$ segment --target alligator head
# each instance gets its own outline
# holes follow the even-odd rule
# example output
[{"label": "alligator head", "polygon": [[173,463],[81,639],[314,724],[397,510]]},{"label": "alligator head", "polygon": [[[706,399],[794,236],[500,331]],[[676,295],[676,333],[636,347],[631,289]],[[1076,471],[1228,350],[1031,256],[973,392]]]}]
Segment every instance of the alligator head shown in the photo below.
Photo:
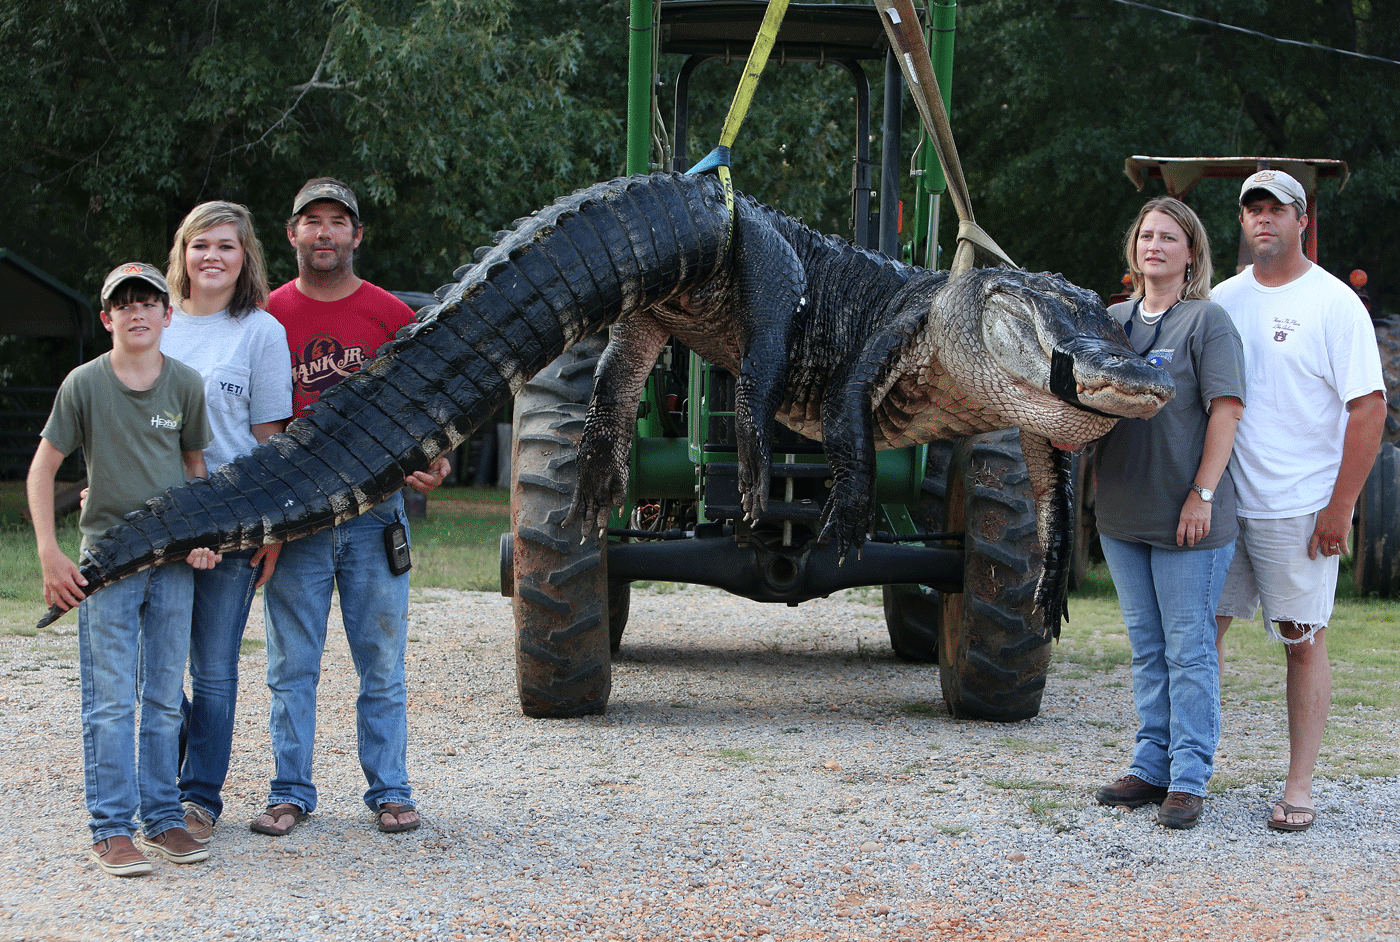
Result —
[{"label": "alligator head", "polygon": [[[942,364],[968,392],[1023,429],[1068,446],[1078,446],[1102,436],[1120,418],[1149,418],[1175,395],[1169,374],[1135,354],[1122,330],[1093,292],[1074,286],[1060,276],[1003,269],[981,269],[954,279],[934,298],[930,325],[945,345],[957,348],[958,356],[941,356]],[[982,316],[970,323],[972,312]]]}]

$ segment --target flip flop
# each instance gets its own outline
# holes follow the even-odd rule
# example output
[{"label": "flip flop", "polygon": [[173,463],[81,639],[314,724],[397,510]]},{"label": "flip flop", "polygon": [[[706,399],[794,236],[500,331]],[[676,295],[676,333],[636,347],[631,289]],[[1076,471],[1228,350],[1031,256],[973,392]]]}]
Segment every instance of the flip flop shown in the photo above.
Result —
[{"label": "flip flop", "polygon": [[[309,813],[294,804],[286,803],[281,803],[273,805],[269,805],[266,810],[251,822],[250,829],[255,832],[273,836],[284,836],[309,817]],[[284,827],[279,822],[285,818],[292,818],[291,822]],[[262,823],[264,819],[268,819],[269,823]]]},{"label": "flip flop", "polygon": [[[415,806],[393,802],[384,802],[379,805],[376,814],[376,824],[379,831],[386,833],[399,833],[417,829],[421,823],[421,818],[417,816]],[[399,822],[399,817],[407,813],[414,813],[414,819],[408,822]],[[386,823],[383,816],[387,814],[393,819],[393,823]]]},{"label": "flip flop", "polygon": [[1316,814],[1313,808],[1292,805],[1280,799],[1272,806],[1284,810],[1285,816],[1293,814],[1305,814],[1309,816],[1308,820],[1304,823],[1299,824],[1290,822],[1286,820],[1276,820],[1271,813],[1266,819],[1267,826],[1275,830],[1294,832],[1308,830],[1316,820]]}]

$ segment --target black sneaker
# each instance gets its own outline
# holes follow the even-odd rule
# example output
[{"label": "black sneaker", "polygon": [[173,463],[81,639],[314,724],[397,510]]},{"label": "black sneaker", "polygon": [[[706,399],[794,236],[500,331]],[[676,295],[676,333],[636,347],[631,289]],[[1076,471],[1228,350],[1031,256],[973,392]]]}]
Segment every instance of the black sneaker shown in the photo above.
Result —
[{"label": "black sneaker", "polygon": [[1162,802],[1157,821],[1163,826],[1176,829],[1189,829],[1195,827],[1202,811],[1203,799],[1199,796],[1181,792],[1170,792],[1166,800]]},{"label": "black sneaker", "polygon": [[1166,787],[1152,785],[1134,775],[1128,774],[1111,784],[1098,789],[1095,796],[1100,804],[1133,808],[1152,803],[1162,803],[1169,795]]}]

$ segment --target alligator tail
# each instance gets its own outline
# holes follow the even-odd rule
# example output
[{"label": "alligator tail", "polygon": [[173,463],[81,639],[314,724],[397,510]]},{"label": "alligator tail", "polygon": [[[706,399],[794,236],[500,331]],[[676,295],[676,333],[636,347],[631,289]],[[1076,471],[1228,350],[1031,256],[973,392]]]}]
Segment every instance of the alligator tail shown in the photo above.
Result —
[{"label": "alligator tail", "polygon": [[[711,178],[658,174],[618,179],[581,190],[518,222],[472,265],[458,270],[459,281],[438,291],[439,305],[423,314],[408,336],[389,344],[364,369],[326,392],[307,416],[294,420],[286,431],[201,480],[167,490],[88,547],[81,567],[86,595],[142,568],[183,560],[197,546],[228,552],[300,538],[354,517],[400,489],[405,476],[429,467],[439,454],[455,448],[495,413],[524,382],[578,341],[627,315],[712,278],[725,264],[729,221],[719,184]],[[64,613],[54,606],[38,624],[44,628]]]}]

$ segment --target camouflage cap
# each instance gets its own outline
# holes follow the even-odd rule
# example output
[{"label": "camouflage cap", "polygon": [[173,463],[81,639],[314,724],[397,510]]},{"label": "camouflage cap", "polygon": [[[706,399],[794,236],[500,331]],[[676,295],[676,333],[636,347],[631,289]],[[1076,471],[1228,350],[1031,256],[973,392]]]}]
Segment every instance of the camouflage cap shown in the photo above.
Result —
[{"label": "camouflage cap", "polygon": [[1303,186],[1292,176],[1282,171],[1270,170],[1262,170],[1250,176],[1244,182],[1239,195],[1240,204],[1244,205],[1246,197],[1253,190],[1263,190],[1273,196],[1285,205],[1296,203],[1301,209],[1307,210],[1307,197]]},{"label": "camouflage cap", "polygon": [[313,180],[304,185],[294,198],[293,216],[299,214],[308,204],[317,200],[328,199],[338,202],[347,207],[354,216],[359,217],[357,201],[354,192],[342,184]]},{"label": "camouflage cap", "polygon": [[129,279],[141,280],[149,284],[165,295],[170,296],[170,289],[162,273],[152,266],[142,262],[128,262],[116,267],[106,277],[101,288],[101,301],[105,304],[121,283]]}]

